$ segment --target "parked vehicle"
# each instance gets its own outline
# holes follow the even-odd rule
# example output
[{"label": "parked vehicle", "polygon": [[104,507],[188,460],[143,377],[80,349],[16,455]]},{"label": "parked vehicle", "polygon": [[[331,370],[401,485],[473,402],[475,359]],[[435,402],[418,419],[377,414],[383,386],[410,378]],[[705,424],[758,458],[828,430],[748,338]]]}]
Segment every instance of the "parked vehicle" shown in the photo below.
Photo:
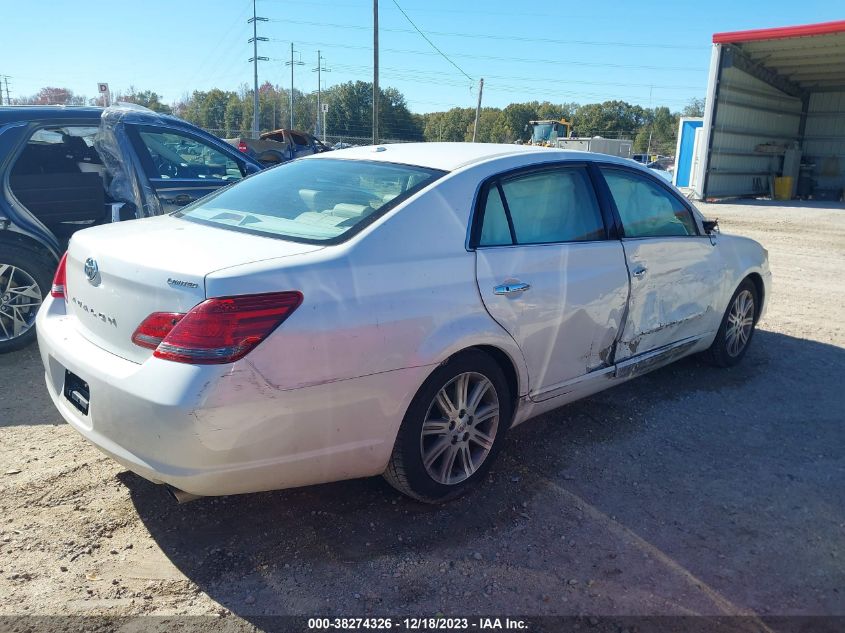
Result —
[{"label": "parked vehicle", "polygon": [[527,144],[550,147],[555,147],[558,139],[566,139],[573,135],[572,127],[572,123],[564,118],[557,120],[550,119],[544,120],[530,120],[523,131],[531,133]]},{"label": "parked vehicle", "polygon": [[34,326],[36,312],[50,289],[50,280],[72,234],[79,229],[103,223],[170,212],[206,194],[261,169],[261,165],[211,135],[179,119],[136,107],[97,108],[93,107],[0,107],[0,179],[4,184],[0,198],[0,354],[24,346],[35,339]]},{"label": "parked vehicle", "polygon": [[142,477],[177,488],[179,496],[235,494],[383,474],[395,488],[415,498],[432,502],[452,498],[483,479],[511,427],[544,412],[622,382],[697,351],[719,366],[734,365],[745,355],[770,291],[767,252],[753,240],[721,234],[669,184],[624,158],[511,145],[425,143],[356,148],[308,157],[258,174],[168,216],[76,232],[36,323],[49,394],[64,418],[88,440]]},{"label": "parked vehicle", "polygon": [[530,121],[525,127],[525,131],[530,132],[529,145],[539,146],[599,153],[626,158],[631,158],[633,142],[627,139],[609,139],[598,136],[590,137],[578,137],[572,127],[572,122],[565,119],[558,120],[546,120]]},{"label": "parked vehicle", "polygon": [[[651,170],[657,175],[671,183],[673,174],[669,169],[665,160],[658,160],[646,164],[646,167]],[[674,163],[671,163],[672,169],[674,169]]]},{"label": "parked vehicle", "polygon": [[312,135],[305,132],[283,129],[279,129],[274,131],[263,133],[256,139],[241,137],[225,139],[227,143],[234,145],[237,149],[261,162],[264,166],[271,166],[301,157],[332,150]]}]

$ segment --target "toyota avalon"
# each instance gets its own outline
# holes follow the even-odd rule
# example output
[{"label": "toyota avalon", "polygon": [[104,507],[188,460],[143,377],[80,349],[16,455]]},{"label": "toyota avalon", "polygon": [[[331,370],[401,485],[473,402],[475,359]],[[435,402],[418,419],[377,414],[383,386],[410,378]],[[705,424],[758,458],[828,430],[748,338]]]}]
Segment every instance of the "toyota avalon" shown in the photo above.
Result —
[{"label": "toyota avalon", "polygon": [[509,145],[428,143],[356,148],[306,157],[249,177],[168,215],[86,229],[73,235],[36,325],[49,394],[64,418],[89,441],[129,469],[154,482],[167,484],[180,495],[227,495],[378,475],[409,496],[429,503],[454,498],[484,478],[511,427],[544,412],[615,385],[690,354],[701,353],[715,365],[732,366],[745,355],[769,294],[770,276],[766,251],[753,240],[722,234],[672,186],[631,161],[598,154]]}]

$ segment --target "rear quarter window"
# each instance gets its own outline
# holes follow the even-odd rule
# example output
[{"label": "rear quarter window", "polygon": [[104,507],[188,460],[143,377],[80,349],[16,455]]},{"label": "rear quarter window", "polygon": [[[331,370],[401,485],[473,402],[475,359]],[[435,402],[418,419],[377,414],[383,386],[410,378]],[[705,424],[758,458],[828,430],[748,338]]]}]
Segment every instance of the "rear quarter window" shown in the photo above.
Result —
[{"label": "rear quarter window", "polygon": [[308,159],[293,161],[257,174],[231,187],[226,188],[174,214],[189,220],[233,230],[311,243],[336,243],[344,240],[402,201],[441,177],[446,172],[420,167],[371,161],[328,159]]}]

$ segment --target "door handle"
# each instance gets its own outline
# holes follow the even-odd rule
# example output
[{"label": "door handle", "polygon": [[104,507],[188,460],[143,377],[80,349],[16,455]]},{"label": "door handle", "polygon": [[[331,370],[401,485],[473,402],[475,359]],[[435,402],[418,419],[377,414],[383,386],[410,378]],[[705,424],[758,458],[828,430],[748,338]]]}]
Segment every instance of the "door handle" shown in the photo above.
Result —
[{"label": "door handle", "polygon": [[642,266],[638,266],[637,268],[632,271],[632,275],[638,278],[640,278],[644,276],[648,269]]},{"label": "door handle", "polygon": [[504,295],[521,293],[526,291],[531,288],[530,284],[521,282],[517,282],[513,283],[501,284],[494,287],[494,295]]}]

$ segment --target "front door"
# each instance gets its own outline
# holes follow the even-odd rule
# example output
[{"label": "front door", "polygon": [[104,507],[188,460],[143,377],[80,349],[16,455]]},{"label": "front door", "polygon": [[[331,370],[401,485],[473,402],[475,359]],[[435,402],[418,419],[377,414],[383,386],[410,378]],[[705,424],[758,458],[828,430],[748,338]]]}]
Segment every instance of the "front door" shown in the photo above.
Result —
[{"label": "front door", "polygon": [[183,131],[151,126],[133,128],[130,133],[150,182],[160,202],[163,213],[169,213],[218,189],[241,179],[245,174],[242,164],[213,145]]},{"label": "front door", "polygon": [[628,291],[628,278],[621,243],[608,237],[586,166],[554,166],[495,179],[485,185],[480,198],[481,228],[477,238],[477,280],[484,305],[493,318],[510,333],[522,350],[529,372],[529,390],[532,398],[543,399],[562,393],[570,383],[592,371],[609,367],[614,343],[621,325]]},{"label": "front door", "polygon": [[693,216],[686,204],[667,187],[636,171],[619,167],[600,167],[601,172],[607,184],[624,230],[623,244],[631,280],[631,293],[625,325],[615,355],[616,362],[686,341],[692,342],[718,329],[721,317],[715,302],[723,270],[719,254],[708,236],[700,233]]}]

